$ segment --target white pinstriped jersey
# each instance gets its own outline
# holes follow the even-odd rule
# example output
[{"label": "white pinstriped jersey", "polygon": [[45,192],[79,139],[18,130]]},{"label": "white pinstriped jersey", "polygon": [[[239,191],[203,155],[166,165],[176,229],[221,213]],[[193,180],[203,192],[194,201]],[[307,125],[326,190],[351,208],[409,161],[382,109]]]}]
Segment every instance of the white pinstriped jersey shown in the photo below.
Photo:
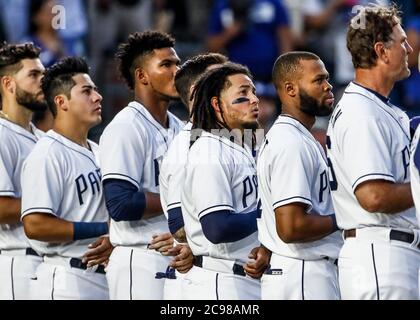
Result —
[{"label": "white pinstriped jersey", "polygon": [[[37,141],[44,133],[36,128],[34,125],[30,124],[33,134],[18,125],[11,122],[5,119],[0,118],[0,139],[1,143],[0,152],[0,196],[4,196],[16,198],[21,198],[21,171],[23,163],[26,158],[35,145]],[[14,225],[0,224],[0,249],[19,249],[29,247],[29,242],[24,232],[22,222]]]},{"label": "white pinstriped jersey", "polygon": [[[100,170],[98,164],[98,147],[94,142],[89,141],[91,151],[75,143],[51,129],[45,136],[40,139],[24,163],[21,176],[22,190],[22,217],[37,212],[46,213],[68,221],[87,222],[108,222],[108,216],[102,191]],[[94,240],[90,239],[85,239],[63,243],[51,243],[40,241],[30,240],[31,246],[38,252],[42,254],[81,258],[88,248],[86,247]]]},{"label": "white pinstriped jersey", "polygon": [[[156,121],[146,108],[139,103],[133,101],[115,116],[111,123],[106,127],[100,140],[100,155],[103,180],[110,179],[118,179],[130,182],[140,190],[159,193],[159,170],[162,159],[174,137],[184,124],[176,117],[168,111],[169,128],[165,129]],[[110,239],[113,245],[133,246],[140,244],[148,244],[156,233],[168,232],[167,220],[163,214],[156,217],[134,221],[123,221],[117,222],[111,219],[110,234]]]},{"label": "white pinstriped jersey", "polygon": [[288,116],[280,115],[270,130],[260,150],[257,169],[258,173],[259,196],[261,200],[262,210],[262,215],[258,222],[258,232],[261,243],[276,254],[298,259],[315,260],[325,257],[337,258],[339,251],[343,242],[340,233],[336,232],[316,241],[301,243],[284,243],[277,234],[274,209],[292,203],[299,203],[306,204],[308,214],[330,215],[334,213],[329,187],[327,159],[322,148],[309,131],[298,121]]},{"label": "white pinstriped jersey", "polygon": [[420,150],[419,146],[420,136],[420,125],[416,130],[415,134],[412,141],[411,148],[410,170],[411,180],[411,185],[412,193],[416,209],[416,213],[418,225],[420,229]]},{"label": "white pinstriped jersey", "polygon": [[390,227],[409,230],[418,227],[414,207],[397,214],[370,213],[363,209],[356,199],[354,192],[358,185],[366,181],[379,179],[397,183],[406,183],[410,181],[409,163],[410,155],[410,142],[409,119],[403,111],[380,98],[376,94],[353,82],[348,85],[331,118],[327,133],[327,154],[331,162],[330,173],[332,196],[338,224],[343,229],[349,229],[373,226]]},{"label": "white pinstriped jersey", "polygon": [[179,133],[174,139],[163,159],[159,177],[160,197],[163,210],[166,217],[168,218],[168,210],[170,210],[181,206],[181,187],[183,184],[185,177],[185,173],[184,169],[186,164],[190,141],[190,134],[192,123],[189,122]]},{"label": "white pinstriped jersey", "polygon": [[181,193],[181,204],[185,226],[185,230],[188,242],[194,254],[229,260],[234,260],[244,263],[248,260],[248,255],[252,248],[259,246],[256,232],[240,240],[234,242],[215,244],[211,243],[204,235],[201,227],[200,218],[215,211],[224,210],[233,211],[239,214],[254,211],[257,207],[257,188],[256,165],[250,148],[240,146],[224,137],[220,137],[204,131],[201,137],[197,139],[191,147],[188,153],[187,163],[185,167],[185,179]]}]

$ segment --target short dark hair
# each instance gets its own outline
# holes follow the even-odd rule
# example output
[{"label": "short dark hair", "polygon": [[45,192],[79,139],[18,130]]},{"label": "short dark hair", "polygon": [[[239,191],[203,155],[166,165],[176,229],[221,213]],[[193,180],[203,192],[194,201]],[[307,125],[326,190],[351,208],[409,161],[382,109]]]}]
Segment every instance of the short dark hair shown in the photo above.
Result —
[{"label": "short dark hair", "polygon": [[175,86],[178,92],[183,103],[187,106],[190,100],[190,88],[196,81],[206,70],[209,66],[217,64],[222,64],[228,61],[227,57],[221,54],[217,53],[206,53],[197,55],[187,60],[180,68],[177,72],[175,76]]},{"label": "short dark hair", "polygon": [[[399,11],[395,4],[389,7],[377,5],[370,5],[363,8],[350,22],[347,34],[347,47],[351,54],[354,68],[361,68],[368,69],[376,65],[377,58],[378,58],[374,48],[375,43],[380,42],[387,43],[392,40],[391,35],[392,35],[394,26],[401,22],[400,12]],[[358,25],[363,22],[364,26]]]},{"label": "short dark hair", "polygon": [[247,67],[235,63],[227,62],[221,67],[207,71],[198,81],[193,92],[193,96],[194,100],[192,113],[193,119],[193,129],[201,129],[209,132],[213,129],[218,129],[227,128],[226,124],[220,123],[217,119],[215,111],[211,104],[211,99],[214,97],[220,98],[222,91],[231,86],[231,84],[228,80],[228,77],[237,74],[244,74],[252,79],[251,73]]},{"label": "short dark hair", "polygon": [[154,49],[171,48],[175,46],[175,39],[168,34],[157,31],[146,31],[141,33],[137,32],[129,35],[127,42],[120,44],[115,56],[119,63],[118,68],[123,78],[126,82],[130,89],[134,89],[134,76],[135,70],[140,64],[142,59],[147,55],[152,53]]},{"label": "short dark hair", "polygon": [[300,64],[300,60],[320,60],[319,56],[313,53],[304,51],[293,51],[280,55],[275,62],[273,67],[272,74],[273,83],[278,90],[279,84],[286,81],[289,81],[298,77],[302,68]]},{"label": "short dark hair", "polygon": [[40,53],[41,49],[32,43],[14,44],[9,44],[4,42],[0,48],[0,76],[10,75],[18,72],[23,66],[20,60],[29,59],[35,59],[39,58]]},{"label": "short dark hair", "polygon": [[50,67],[46,69],[45,74],[42,80],[42,89],[49,108],[54,116],[58,115],[54,99],[57,95],[62,94],[66,95],[70,100],[71,96],[70,94],[72,88],[76,83],[72,78],[77,74],[89,74],[89,69],[87,63],[82,57],[68,57],[59,61]]}]

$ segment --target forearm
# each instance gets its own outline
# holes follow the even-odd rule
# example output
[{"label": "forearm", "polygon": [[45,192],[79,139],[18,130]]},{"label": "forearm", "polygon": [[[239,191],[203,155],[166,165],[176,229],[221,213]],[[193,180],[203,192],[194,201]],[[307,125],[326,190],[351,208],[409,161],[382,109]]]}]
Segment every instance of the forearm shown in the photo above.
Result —
[{"label": "forearm", "polygon": [[413,198],[412,196],[411,187],[409,183],[404,184],[393,184],[389,185],[389,189],[383,193],[383,198],[382,205],[379,209],[378,212],[389,214],[396,214],[408,209],[414,206]]},{"label": "forearm", "polygon": [[187,240],[185,230],[183,226],[182,228],[178,229],[173,235],[174,239],[178,242],[181,243],[187,243]]},{"label": "forearm", "polygon": [[73,222],[58,218],[55,216],[43,213],[33,213],[24,217],[23,222],[26,235],[31,239],[52,243],[60,243],[92,238],[95,238],[101,235],[108,233],[108,222]]},{"label": "forearm", "polygon": [[0,197],[0,224],[16,224],[20,222],[21,212],[21,198],[5,197]]},{"label": "forearm", "polygon": [[387,181],[378,180],[376,181],[367,181],[356,188],[355,195],[362,208],[371,213],[397,214],[414,206],[411,190],[411,187],[409,183],[400,184],[396,183],[392,183]]},{"label": "forearm", "polygon": [[143,215],[144,218],[152,218],[161,215],[163,211],[160,200],[160,195],[156,193],[146,192],[145,191],[146,206]]},{"label": "forearm", "polygon": [[30,239],[46,242],[55,243],[60,243],[73,241],[74,234],[74,230],[73,223],[69,221],[64,220],[48,214],[40,213],[35,213],[27,215],[23,219],[24,229],[27,236]]}]

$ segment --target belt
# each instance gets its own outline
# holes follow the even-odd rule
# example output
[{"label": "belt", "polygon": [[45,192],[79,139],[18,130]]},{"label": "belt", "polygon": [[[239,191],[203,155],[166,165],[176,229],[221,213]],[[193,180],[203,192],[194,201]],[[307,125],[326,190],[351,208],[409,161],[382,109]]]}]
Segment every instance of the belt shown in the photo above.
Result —
[{"label": "belt", "polygon": [[[391,229],[390,233],[389,234],[389,239],[391,240],[395,240],[404,242],[412,244],[416,236],[412,233],[405,232],[399,230]],[[351,237],[356,237],[356,229],[350,229],[348,230],[344,230],[344,237],[345,239]],[[420,249],[420,243],[416,246]]]},{"label": "belt", "polygon": [[35,250],[31,248],[27,248],[25,249],[12,249],[8,250],[6,249],[0,250],[0,254],[4,254],[13,256],[14,255],[28,255],[39,256]]},{"label": "belt", "polygon": [[213,258],[206,256],[196,256],[195,255],[193,264],[198,267],[218,272],[229,272],[235,274],[235,275],[246,276],[246,273],[244,269],[241,265],[234,263],[231,269],[232,270],[214,270],[210,268],[206,268],[206,263],[205,263],[203,268],[203,258],[206,259],[211,259],[218,260],[222,261],[222,259]]},{"label": "belt", "polygon": [[[86,263],[83,263],[81,259],[75,258],[71,258],[70,261],[70,266],[74,268],[82,269],[83,270],[87,270],[88,268]],[[93,266],[92,271],[95,267],[96,269],[94,272],[101,274],[105,274],[105,267],[102,265],[98,265],[94,267]]]}]

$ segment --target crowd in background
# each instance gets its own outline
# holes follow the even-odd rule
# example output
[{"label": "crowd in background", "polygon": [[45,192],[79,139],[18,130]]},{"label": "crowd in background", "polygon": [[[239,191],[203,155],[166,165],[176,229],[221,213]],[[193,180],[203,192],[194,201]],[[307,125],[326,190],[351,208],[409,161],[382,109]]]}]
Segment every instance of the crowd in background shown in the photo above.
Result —
[{"label": "crowd in background", "polygon": [[[253,74],[260,100],[260,125],[267,130],[282,109],[271,83],[271,68],[278,55],[291,50],[306,50],[318,54],[326,64],[337,101],[353,76],[351,58],[346,48],[346,28],[355,6],[369,4],[372,0],[12,0],[0,0],[0,39],[13,43],[31,41],[42,48],[41,59],[46,68],[64,56],[86,56],[92,69],[91,73],[103,97],[103,123],[91,131],[91,138],[97,140],[105,127],[117,112],[126,106],[132,95],[124,85],[115,66],[114,54],[119,43],[125,40],[130,32],[152,29],[168,32],[176,38],[176,50],[182,61],[195,54],[210,51],[225,53],[233,61],[247,65]],[[403,14],[403,23],[410,44],[414,50],[408,61],[412,72],[409,78],[397,84],[390,99],[407,112],[409,117],[420,115],[420,76],[417,66],[420,47],[420,0],[396,0]],[[54,28],[53,21],[57,14],[54,5],[61,5],[65,10],[65,28]],[[183,120],[187,119],[186,108],[179,102],[174,102],[171,110]],[[321,140],[327,124],[327,119],[319,119],[313,133]],[[53,121],[50,114],[36,114],[34,119],[42,128],[43,122]],[[380,0],[385,4],[390,4],[389,0]]]}]

